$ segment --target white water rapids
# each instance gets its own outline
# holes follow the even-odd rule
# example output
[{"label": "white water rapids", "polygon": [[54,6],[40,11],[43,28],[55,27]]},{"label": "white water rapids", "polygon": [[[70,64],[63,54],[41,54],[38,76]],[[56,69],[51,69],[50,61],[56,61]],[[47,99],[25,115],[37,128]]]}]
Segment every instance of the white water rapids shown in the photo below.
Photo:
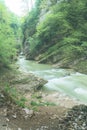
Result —
[{"label": "white water rapids", "polygon": [[26,60],[25,59],[24,57],[20,57],[17,63],[20,67],[20,70],[25,72],[28,73],[32,73],[45,79],[49,81],[48,82],[44,87],[48,89],[49,90],[55,91],[59,91],[66,95],[67,95],[78,100],[82,102],[87,103],[87,75],[76,72],[71,71],[73,70],[64,69],[60,69],[62,68],[56,69],[54,68],[50,65],[43,64],[39,64],[34,61],[30,61]]}]

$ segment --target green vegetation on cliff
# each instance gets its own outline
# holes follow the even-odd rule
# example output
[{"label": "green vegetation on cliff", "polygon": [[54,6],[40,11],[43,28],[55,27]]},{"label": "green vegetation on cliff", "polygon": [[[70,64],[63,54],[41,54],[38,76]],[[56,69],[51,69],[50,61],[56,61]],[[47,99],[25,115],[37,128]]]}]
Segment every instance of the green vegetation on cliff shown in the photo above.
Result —
[{"label": "green vegetation on cliff", "polygon": [[13,58],[14,59],[16,55],[16,48],[19,46],[15,43],[17,43],[18,33],[18,28],[17,17],[12,13],[8,10],[4,3],[4,1],[0,1],[0,68],[6,66],[8,66],[9,63],[12,62]]},{"label": "green vegetation on cliff", "polygon": [[[55,0],[55,1],[50,0],[46,0],[40,1],[37,0],[37,4],[38,3],[34,9],[32,9],[32,10],[26,18],[25,22],[24,23],[23,30],[24,38],[23,43],[26,47],[26,41],[27,43],[27,53],[25,49],[25,51],[27,58],[28,59],[32,59],[37,60],[42,63],[59,63],[57,64],[63,67],[81,66],[80,63],[82,64],[87,57],[87,28],[87,10],[86,5],[87,7],[87,1],[85,0],[66,0],[59,1]],[[34,11],[37,10],[39,11]],[[25,25],[26,23],[26,27]]]}]

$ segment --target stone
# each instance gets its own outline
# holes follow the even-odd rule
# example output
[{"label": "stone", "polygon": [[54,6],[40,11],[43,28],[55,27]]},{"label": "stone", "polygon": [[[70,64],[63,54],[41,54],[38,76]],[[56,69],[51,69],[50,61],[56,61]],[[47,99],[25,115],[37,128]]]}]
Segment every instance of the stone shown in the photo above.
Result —
[{"label": "stone", "polygon": [[34,115],[34,111],[32,110],[27,109],[29,108],[24,108],[23,110],[22,108],[23,114],[23,116],[26,120],[28,117],[32,117]]}]

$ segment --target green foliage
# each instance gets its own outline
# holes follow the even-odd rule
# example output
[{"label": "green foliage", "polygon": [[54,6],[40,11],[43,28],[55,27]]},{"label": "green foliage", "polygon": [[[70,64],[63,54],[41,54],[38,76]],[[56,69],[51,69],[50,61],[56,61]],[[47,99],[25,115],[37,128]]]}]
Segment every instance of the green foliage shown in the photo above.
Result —
[{"label": "green foliage", "polygon": [[55,106],[57,104],[50,102],[41,102],[31,101],[31,105],[34,106]]},{"label": "green foliage", "polygon": [[26,98],[21,95],[16,89],[16,88],[13,87],[13,88],[7,85],[4,89],[5,94],[6,93],[8,100],[10,100],[10,101],[15,103],[19,106],[24,108],[26,105],[25,104],[27,100],[26,99]]},{"label": "green foliage", "polygon": [[16,104],[21,107],[23,108],[26,107],[25,102],[27,101],[25,97],[22,97],[18,100],[16,100]]},{"label": "green foliage", "polygon": [[[87,57],[87,51],[86,53],[87,47],[87,10],[86,5],[87,7],[87,1],[85,0],[63,0],[58,2],[58,4],[56,0],[55,1],[51,0],[52,3],[47,7],[48,3],[48,0],[42,0],[36,8],[38,9],[38,7],[40,12],[39,12],[36,17],[31,12],[30,14],[26,19],[24,23],[27,25],[22,27],[24,27],[23,32],[25,38],[25,42],[28,38],[29,44],[29,53],[33,58],[33,59],[37,57],[40,61],[44,61],[44,58],[47,62],[48,60],[45,59],[51,59],[52,61],[52,56],[55,55],[56,55],[60,56],[59,60],[62,59],[63,59],[64,62],[73,62],[74,60],[79,58],[80,59],[83,57]],[[39,19],[39,17],[42,17],[42,20]],[[42,14],[44,17],[44,18],[41,16]],[[45,11],[45,14],[42,13]],[[57,59],[56,62],[58,62]],[[33,30],[33,34],[32,32]]]},{"label": "green foliage", "polygon": [[55,106],[56,104],[52,102],[44,101],[42,101],[42,95],[41,94],[37,92],[37,93],[32,94],[32,99],[31,104],[32,108],[36,108],[38,106]]},{"label": "green foliage", "polygon": [[17,37],[18,26],[16,22],[17,18],[8,10],[4,4],[5,3],[0,2],[0,66],[7,66],[14,58],[16,54],[16,43],[15,45]]},{"label": "green foliage", "polygon": [[67,33],[67,32],[70,28],[67,22],[68,21],[65,21],[63,14],[60,12],[56,13],[58,14],[51,14],[47,15],[46,19],[40,24],[37,26],[37,33],[39,40],[40,38],[42,42],[40,43],[44,43],[44,41],[47,41],[49,43],[53,41],[55,42],[55,38],[56,40],[61,39],[62,39],[64,34]]},{"label": "green foliage", "polygon": [[23,41],[23,45],[27,40],[27,39],[33,35],[34,33],[35,35],[36,30],[36,26],[37,24],[40,11],[39,4],[40,6],[41,0],[37,0],[36,2],[36,6],[32,11],[31,9],[31,13],[30,11],[27,17],[26,15],[23,25],[22,23],[22,31],[24,36]]}]

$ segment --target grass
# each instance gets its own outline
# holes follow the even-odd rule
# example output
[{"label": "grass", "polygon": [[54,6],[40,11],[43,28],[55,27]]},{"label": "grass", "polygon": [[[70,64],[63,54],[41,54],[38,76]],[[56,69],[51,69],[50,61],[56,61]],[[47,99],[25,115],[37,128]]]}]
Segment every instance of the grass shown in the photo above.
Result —
[{"label": "grass", "polygon": [[20,94],[16,89],[17,88],[11,87],[7,85],[3,90],[5,94],[6,98],[7,96],[7,101],[13,102],[14,103],[23,108],[27,106],[25,105],[27,100],[27,99]]},{"label": "grass", "polygon": [[48,102],[38,101],[31,101],[31,106],[56,106],[56,104],[52,102]]},{"label": "grass", "polygon": [[42,94],[37,92],[37,93],[32,94],[31,98],[32,98],[31,102],[30,103],[31,107],[35,107],[35,108],[39,106],[56,106],[56,104],[52,102],[44,101],[43,100]]}]

